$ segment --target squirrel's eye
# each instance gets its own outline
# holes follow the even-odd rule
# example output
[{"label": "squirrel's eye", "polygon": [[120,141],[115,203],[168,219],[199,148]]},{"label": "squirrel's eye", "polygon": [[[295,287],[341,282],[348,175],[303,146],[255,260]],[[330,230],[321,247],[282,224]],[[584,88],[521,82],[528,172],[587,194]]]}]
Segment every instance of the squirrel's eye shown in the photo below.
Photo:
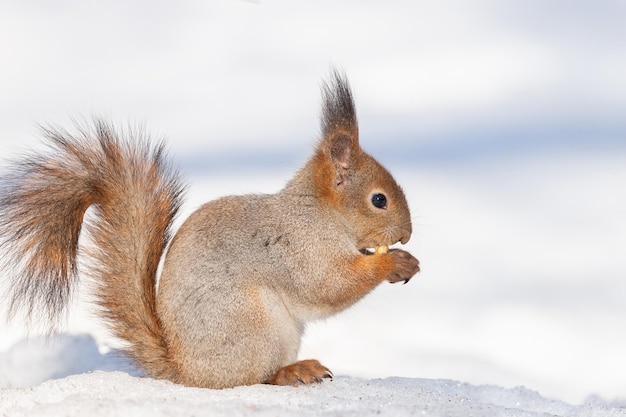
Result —
[{"label": "squirrel's eye", "polygon": [[381,209],[385,209],[387,206],[387,199],[385,195],[383,194],[377,193],[372,195],[371,201],[373,205],[377,208]]}]

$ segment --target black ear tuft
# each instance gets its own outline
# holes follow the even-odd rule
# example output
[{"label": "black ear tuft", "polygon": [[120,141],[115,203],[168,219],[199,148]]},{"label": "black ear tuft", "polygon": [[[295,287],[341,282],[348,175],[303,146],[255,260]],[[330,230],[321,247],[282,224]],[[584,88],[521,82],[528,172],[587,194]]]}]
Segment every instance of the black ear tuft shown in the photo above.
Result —
[{"label": "black ear tuft", "polygon": [[349,132],[358,140],[357,136],[357,122],[354,101],[349,83],[345,74],[333,68],[329,80],[322,85],[323,105],[321,119],[321,123],[322,133],[325,138],[332,136],[341,130]]}]

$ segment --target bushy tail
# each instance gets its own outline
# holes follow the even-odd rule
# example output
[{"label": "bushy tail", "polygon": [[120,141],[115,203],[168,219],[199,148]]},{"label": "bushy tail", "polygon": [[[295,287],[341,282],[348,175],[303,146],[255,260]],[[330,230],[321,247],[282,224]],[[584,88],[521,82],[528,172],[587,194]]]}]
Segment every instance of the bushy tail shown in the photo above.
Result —
[{"label": "bushy tail", "polygon": [[164,338],[156,310],[156,278],[159,262],[170,238],[171,224],[179,208],[183,189],[178,176],[164,161],[163,145],[150,146],[142,131],[131,132],[125,138],[104,122],[97,120],[92,128],[79,128],[77,135],[55,129],[43,129],[50,152],[25,158],[13,164],[0,183],[0,245],[6,265],[10,265],[13,274],[9,292],[9,311],[11,316],[23,309],[31,319],[41,312],[54,324],[65,309],[78,279],[77,261],[79,237],[86,209],[93,207],[95,220],[87,225],[91,244],[85,249],[87,271],[94,279],[98,302],[115,333],[129,343],[129,353],[151,376],[174,379],[170,348]]}]

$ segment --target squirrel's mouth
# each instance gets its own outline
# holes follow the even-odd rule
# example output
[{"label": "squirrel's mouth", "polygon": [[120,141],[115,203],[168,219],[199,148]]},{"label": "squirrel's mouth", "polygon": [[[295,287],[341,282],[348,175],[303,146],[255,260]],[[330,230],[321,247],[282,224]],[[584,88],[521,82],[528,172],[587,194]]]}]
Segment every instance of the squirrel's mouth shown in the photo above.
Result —
[{"label": "squirrel's mouth", "polygon": [[364,248],[360,250],[360,252],[366,255],[371,255],[375,254],[379,255],[382,254],[386,254],[389,250],[389,246],[387,245],[378,245],[372,248]]},{"label": "squirrel's mouth", "polygon": [[367,235],[357,241],[357,247],[360,252],[365,255],[379,254],[386,254],[392,245],[400,244],[404,245],[409,241],[411,234],[410,228],[399,232],[392,231],[389,233],[382,234],[378,233],[372,236]]}]

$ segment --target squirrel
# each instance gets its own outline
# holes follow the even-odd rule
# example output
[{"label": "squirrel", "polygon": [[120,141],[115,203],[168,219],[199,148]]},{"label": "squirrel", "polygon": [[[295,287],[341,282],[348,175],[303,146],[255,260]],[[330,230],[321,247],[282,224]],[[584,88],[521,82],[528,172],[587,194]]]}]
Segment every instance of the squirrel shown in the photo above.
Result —
[{"label": "squirrel", "polygon": [[[64,311],[79,281],[79,272],[87,274],[94,282],[96,305],[112,332],[126,344],[125,351],[147,376],[188,386],[222,388],[261,383],[284,385],[314,384],[334,375],[317,360],[297,360],[300,343],[306,322],[330,316],[354,304],[382,282],[408,282],[419,270],[419,261],[408,252],[387,246],[410,241],[412,230],[410,212],[403,190],[380,163],[360,148],[354,97],[345,74],[334,69],[322,86],[321,137],[310,159],[277,194],[227,196],[204,204],[191,214],[174,234],[172,228],[185,193],[180,174],[167,159],[163,142],[152,143],[143,129],[122,130],[99,118],[73,132],[53,127],[41,128],[48,150],[14,161],[8,173],[0,179],[0,244],[5,265],[12,273],[8,298],[9,317],[23,311],[31,321],[35,313],[52,327]],[[78,243],[84,225],[89,244]],[[87,208],[92,210],[86,221]]]}]

